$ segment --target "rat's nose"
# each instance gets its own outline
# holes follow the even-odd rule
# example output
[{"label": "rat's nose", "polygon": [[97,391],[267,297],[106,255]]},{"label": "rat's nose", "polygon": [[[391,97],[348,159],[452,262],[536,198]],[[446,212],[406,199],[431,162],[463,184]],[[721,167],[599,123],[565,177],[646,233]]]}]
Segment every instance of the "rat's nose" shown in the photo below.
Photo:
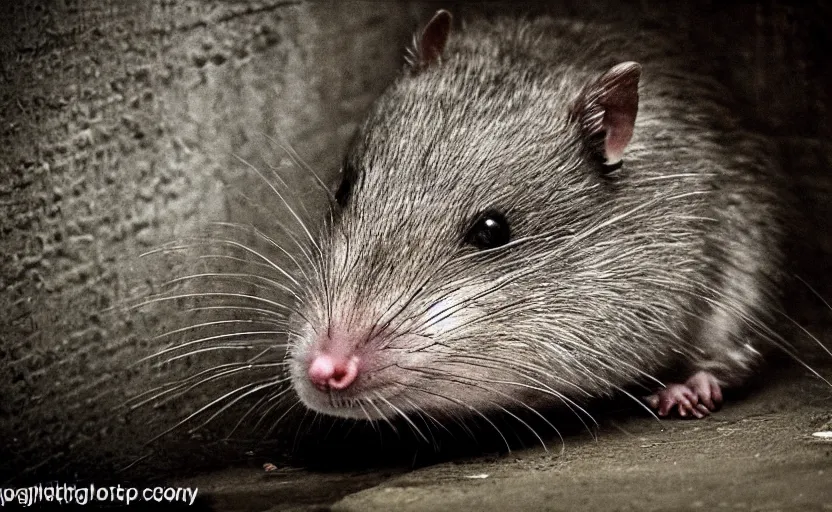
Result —
[{"label": "rat's nose", "polygon": [[319,353],[311,362],[308,369],[308,376],[311,382],[321,391],[327,391],[331,389],[338,390],[343,390],[350,386],[356,379],[358,375],[358,357],[354,356],[341,358],[325,353]]}]

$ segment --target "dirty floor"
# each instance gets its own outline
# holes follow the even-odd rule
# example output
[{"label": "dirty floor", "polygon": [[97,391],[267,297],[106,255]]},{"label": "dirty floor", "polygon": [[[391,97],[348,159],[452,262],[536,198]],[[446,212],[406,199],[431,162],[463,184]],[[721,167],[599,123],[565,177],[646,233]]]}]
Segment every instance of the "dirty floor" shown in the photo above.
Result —
[{"label": "dirty floor", "polygon": [[[495,455],[455,458],[413,469],[408,464],[379,468],[370,463],[363,470],[327,471],[279,467],[267,472],[263,468],[231,469],[176,482],[195,487],[214,510],[233,511],[433,511],[438,510],[467,511],[543,510],[562,511],[617,510],[621,511],[730,510],[777,511],[832,510],[832,440],[819,433],[832,430],[832,387],[797,365],[787,369],[771,368],[765,381],[749,394],[730,403],[713,416],[703,420],[657,420],[638,412],[615,419],[600,420],[596,440],[586,431],[564,435],[563,445],[554,434],[544,450],[540,445]],[[827,376],[832,368],[827,356],[811,366]]]}]

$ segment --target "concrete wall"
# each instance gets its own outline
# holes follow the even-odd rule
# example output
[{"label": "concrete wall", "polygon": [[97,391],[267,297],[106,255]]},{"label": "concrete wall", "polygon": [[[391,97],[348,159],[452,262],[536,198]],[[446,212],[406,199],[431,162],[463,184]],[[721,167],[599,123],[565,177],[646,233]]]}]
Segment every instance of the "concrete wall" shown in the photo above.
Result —
[{"label": "concrete wall", "polygon": [[[236,207],[225,186],[247,190],[255,180],[233,154],[262,165],[263,157],[276,161],[285,156],[264,137],[285,137],[315,169],[333,169],[356,121],[401,66],[401,52],[417,22],[418,10],[403,2],[181,1],[137,2],[84,1],[76,2],[2,2],[2,47],[0,175],[0,431],[0,464],[3,476],[35,471],[44,475],[124,466],[148,454],[141,445],[188,409],[186,405],[132,414],[114,408],[142,389],[174,377],[183,367],[128,366],[155,348],[151,337],[175,322],[154,312],[104,311],[135,295],[155,291],[159,281],[175,277],[164,262],[139,260],[135,256],[190,231],[198,223],[212,219],[244,221],[254,213]],[[174,435],[169,449],[158,449],[173,465],[198,461],[202,443],[198,440],[191,455]]]},{"label": "concrete wall", "polygon": [[[266,136],[286,139],[324,178],[331,173],[358,119],[401,66],[402,51],[417,23],[441,4],[434,2],[329,1],[325,2],[170,0],[143,2],[95,0],[33,1],[0,4],[0,355],[0,481],[66,474],[94,476],[130,465],[123,475],[180,471],[238,459],[256,440],[222,441],[235,416],[227,416],[191,435],[183,428],[148,447],[143,443],[204,404],[212,389],[155,408],[119,409],[132,396],[203,366],[220,363],[226,355],[208,354],[202,362],[183,360],[160,366],[133,363],[162,346],[153,335],[195,322],[173,315],[180,303],[137,312],[116,307],[133,297],[159,291],[161,283],[180,274],[190,260],[172,257],[137,259],[137,255],[188,233],[204,221],[213,219],[269,225],[270,218],[233,189],[274,210],[276,218],[287,215],[263,184],[234,154],[263,168],[274,164],[294,189],[294,199],[320,209],[313,183]],[[560,15],[631,18],[633,22],[689,32],[691,44],[713,54],[716,70],[746,102],[748,116],[788,148],[794,181],[811,185],[821,199],[829,166],[829,70],[826,61],[828,8],[770,1],[758,3],[568,2],[442,3],[463,15],[476,11],[553,11]],[[805,224],[807,230],[827,225],[831,215],[819,198],[803,203],[814,220]],[[800,250],[820,276],[828,269],[819,249],[830,243],[823,237],[820,244]],[[295,432],[291,423],[278,429],[275,437]]]}]

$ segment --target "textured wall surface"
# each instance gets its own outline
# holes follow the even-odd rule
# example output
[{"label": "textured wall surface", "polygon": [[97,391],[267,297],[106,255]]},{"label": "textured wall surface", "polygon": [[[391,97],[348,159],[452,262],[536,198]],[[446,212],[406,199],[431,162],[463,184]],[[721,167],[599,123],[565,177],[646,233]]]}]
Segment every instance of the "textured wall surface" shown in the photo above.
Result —
[{"label": "textured wall surface", "polygon": [[[177,470],[240,455],[241,446],[221,443],[209,432],[176,431],[149,450],[143,443],[192,411],[203,400],[131,411],[118,407],[135,394],[192,369],[187,359],[170,365],[132,365],[160,347],[153,334],[184,325],[166,316],[164,306],[142,314],[114,308],[128,299],[159,290],[161,282],[179,275],[168,259],[137,259],[137,255],[190,232],[204,220],[268,223],[270,219],[229,189],[242,190],[257,204],[275,203],[261,182],[242,161],[277,167],[294,188],[295,198],[315,209],[314,188],[299,166],[284,166],[287,155],[266,137],[286,139],[311,167],[330,174],[362,113],[396,73],[412,31],[438,3],[416,2],[155,0],[151,2],[92,0],[1,2],[0,7],[0,301],[0,480],[66,473],[93,475],[139,461],[152,471]],[[783,145],[794,181],[805,188],[806,232],[799,237],[810,243],[796,251],[810,262],[805,273],[813,283],[829,270],[822,249],[832,245],[824,230],[832,217],[825,202],[829,189],[829,116],[830,72],[822,48],[828,48],[830,8],[778,2],[742,3],[703,2],[667,5],[663,2],[596,2],[515,2],[511,4],[445,2],[462,15],[476,11],[543,11],[590,17],[625,16],[643,24],[689,33],[691,44],[714,56],[715,70],[746,103],[748,117]]]},{"label": "textured wall surface", "polygon": [[[334,166],[355,122],[401,65],[401,51],[417,21],[406,3],[251,1],[222,2],[192,1],[117,2],[88,0],[61,2],[3,2],[0,7],[2,47],[0,178],[0,397],[0,471],[4,477],[34,471],[45,474],[124,466],[146,454],[140,445],[182,413],[181,408],[129,415],[116,407],[128,397],[176,368],[127,367],[150,351],[150,333],[161,333],[164,315],[103,311],[134,295],[153,290],[159,280],[176,276],[154,261],[148,265],[135,256],[183,234],[205,219],[244,220],[249,213],[231,207],[223,186],[253,180],[233,154],[248,160],[279,153],[264,135],[286,138],[316,169]],[[187,451],[174,440],[163,456],[175,459]]]}]

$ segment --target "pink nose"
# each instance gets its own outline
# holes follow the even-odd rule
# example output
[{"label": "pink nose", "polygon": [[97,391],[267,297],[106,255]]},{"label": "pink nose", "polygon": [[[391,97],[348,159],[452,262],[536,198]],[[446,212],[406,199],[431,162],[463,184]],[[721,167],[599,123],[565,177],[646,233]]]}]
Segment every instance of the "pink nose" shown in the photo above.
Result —
[{"label": "pink nose", "polygon": [[358,359],[355,355],[347,359],[334,357],[328,354],[319,353],[312,361],[308,369],[308,376],[310,380],[316,387],[322,391],[328,391],[329,389],[342,390],[350,386],[356,379],[358,375]]}]

